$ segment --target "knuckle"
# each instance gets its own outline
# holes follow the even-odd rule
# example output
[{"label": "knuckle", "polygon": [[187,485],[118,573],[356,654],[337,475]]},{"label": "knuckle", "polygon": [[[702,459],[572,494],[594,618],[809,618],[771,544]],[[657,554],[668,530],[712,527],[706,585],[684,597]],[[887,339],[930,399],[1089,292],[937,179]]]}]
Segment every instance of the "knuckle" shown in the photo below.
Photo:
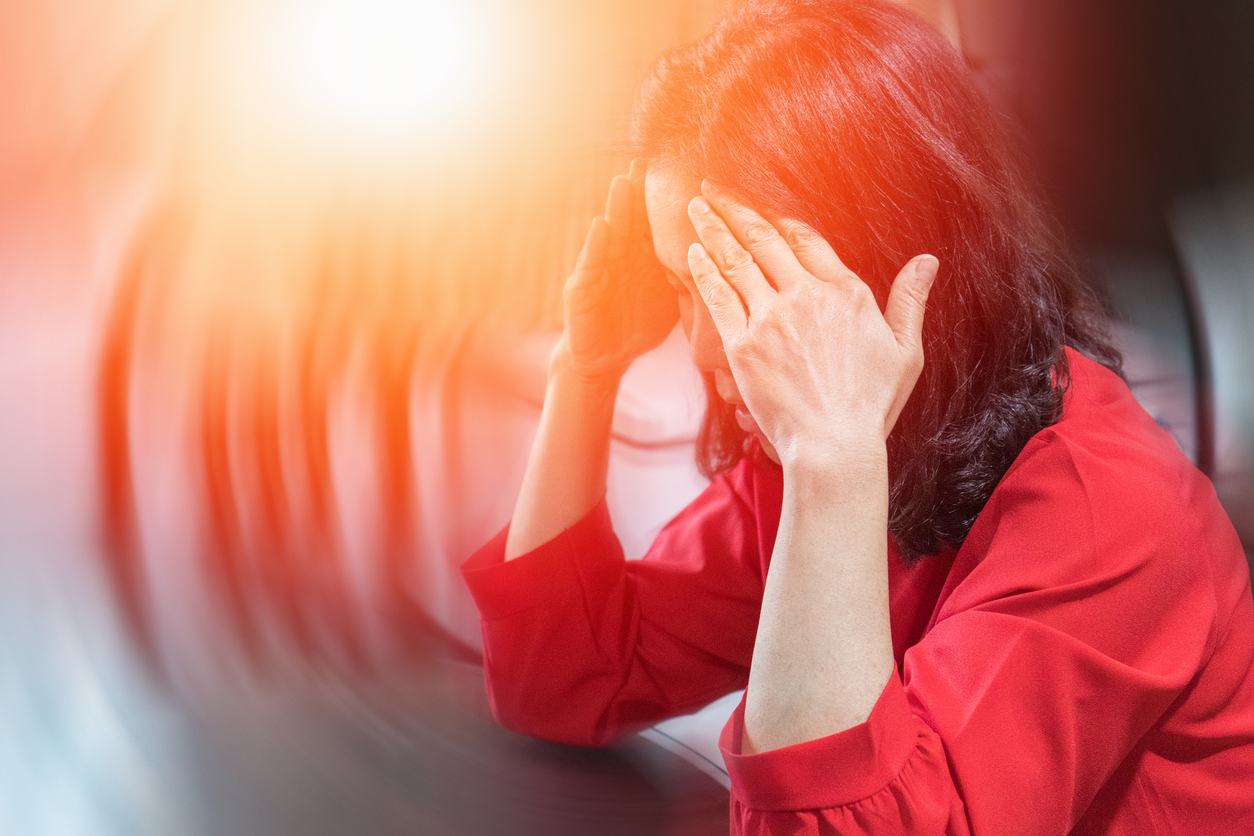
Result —
[{"label": "knuckle", "polygon": [[743,248],[736,246],[732,246],[727,248],[723,255],[724,266],[731,272],[736,273],[741,273],[752,269],[754,265],[754,260],[750,252]]},{"label": "knuckle", "polygon": [[816,239],[821,240],[811,228],[798,221],[790,220],[780,225],[784,227],[782,234],[783,239],[794,251],[812,248],[816,243]]},{"label": "knuckle", "polygon": [[717,297],[719,292],[721,283],[717,274],[705,271],[697,272],[694,271],[693,278],[699,295],[708,302],[710,300]]},{"label": "knuckle", "polygon": [[795,252],[802,255],[828,256],[835,253],[828,241],[817,231],[801,221],[792,220],[785,224],[782,234],[791,249]]},{"label": "knuckle", "polygon": [[743,307],[734,291],[729,289],[722,292],[714,299],[709,307],[711,313],[718,322],[723,323],[729,322],[738,317],[743,315]]},{"label": "knuckle", "polygon": [[774,243],[780,240],[780,234],[774,227],[760,220],[751,220],[742,227],[742,239],[746,248],[751,251]]},{"label": "knuckle", "polygon": [[929,287],[916,287],[912,289],[911,296],[921,311],[925,309],[929,296]]},{"label": "knuckle", "polygon": [[733,289],[723,283],[716,287],[711,295],[711,304],[720,310],[729,312],[740,306],[739,298]]},{"label": "knuckle", "polygon": [[874,293],[868,284],[867,284],[851,272],[846,270],[844,274],[848,281],[842,283],[842,285],[853,300],[864,305],[877,305]]},{"label": "knuckle", "polygon": [[817,306],[832,294],[831,289],[824,285],[811,282],[799,282],[790,289],[789,294],[799,302],[807,306]]},{"label": "knuckle", "polygon": [[749,355],[751,348],[751,339],[749,330],[740,333],[730,334],[722,338],[724,354],[731,360],[735,362],[743,362]]}]

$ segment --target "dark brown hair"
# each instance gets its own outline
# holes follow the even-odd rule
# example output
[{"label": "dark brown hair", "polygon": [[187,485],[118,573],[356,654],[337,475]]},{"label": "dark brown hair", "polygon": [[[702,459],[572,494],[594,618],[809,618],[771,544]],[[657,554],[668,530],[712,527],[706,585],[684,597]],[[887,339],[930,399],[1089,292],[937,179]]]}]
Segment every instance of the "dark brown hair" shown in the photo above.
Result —
[{"label": "dark brown hair", "polygon": [[[913,13],[894,5],[863,0],[751,1],[729,15],[704,39],[669,52],[659,60],[637,96],[632,139],[640,158],[730,185],[754,203],[804,221],[822,234],[884,304],[893,278],[910,257],[927,251],[938,257],[942,268],[929,300],[923,335],[926,366],[888,442],[890,477],[890,529],[907,561],[960,544],[1002,475],[1031,436],[1057,420],[1069,378],[1063,346],[1071,346],[1118,372],[1121,358],[1107,341],[1102,305],[1080,278],[1057,229],[1028,181],[1006,132],[958,55],[942,37]],[[727,469],[744,455],[745,439],[724,403],[712,395],[698,445],[699,462],[708,475]]]}]

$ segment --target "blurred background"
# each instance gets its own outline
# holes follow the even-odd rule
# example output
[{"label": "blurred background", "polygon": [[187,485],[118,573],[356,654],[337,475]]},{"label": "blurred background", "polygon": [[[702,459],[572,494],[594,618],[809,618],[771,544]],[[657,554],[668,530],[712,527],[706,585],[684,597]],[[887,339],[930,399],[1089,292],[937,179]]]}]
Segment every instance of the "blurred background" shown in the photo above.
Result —
[{"label": "blurred background", "polygon": [[[602,752],[531,741],[496,728],[483,696],[477,616],[455,568],[507,522],[539,409],[547,355],[560,325],[560,288],[613,174],[627,169],[622,146],[635,83],[660,50],[704,33],[725,4],[716,0],[464,0],[459,3],[380,0],[0,0],[0,833],[27,836],[373,834],[726,833],[728,792],[715,738],[736,696]],[[1018,135],[1093,279],[1107,294],[1135,393],[1213,481],[1250,554],[1254,541],[1254,65],[1254,6],[1237,0],[916,0],[910,4],[950,36]],[[631,369],[616,414],[609,501],[628,556],[640,555],[660,526],[703,487],[691,456],[703,395],[681,341],[673,339]]]}]

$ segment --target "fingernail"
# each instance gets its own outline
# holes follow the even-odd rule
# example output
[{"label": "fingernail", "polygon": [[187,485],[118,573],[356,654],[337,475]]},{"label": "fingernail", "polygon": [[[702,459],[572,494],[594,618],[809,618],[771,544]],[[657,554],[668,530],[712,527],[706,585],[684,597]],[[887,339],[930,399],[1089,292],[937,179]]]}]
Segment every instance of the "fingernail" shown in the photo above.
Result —
[{"label": "fingernail", "polygon": [[916,274],[925,281],[930,284],[935,280],[939,267],[939,260],[935,257],[931,255],[926,255],[921,257],[916,265]]},{"label": "fingernail", "polygon": [[689,259],[701,260],[708,259],[708,255],[702,244],[698,242],[694,242],[689,248],[688,255]]},{"label": "fingernail", "polygon": [[717,195],[723,195],[727,194],[727,190],[715,181],[707,178],[702,180],[702,191]]},{"label": "fingernail", "polygon": [[695,197],[690,201],[689,208],[690,213],[696,214],[700,214],[712,212],[711,206],[705,198],[701,197]]}]

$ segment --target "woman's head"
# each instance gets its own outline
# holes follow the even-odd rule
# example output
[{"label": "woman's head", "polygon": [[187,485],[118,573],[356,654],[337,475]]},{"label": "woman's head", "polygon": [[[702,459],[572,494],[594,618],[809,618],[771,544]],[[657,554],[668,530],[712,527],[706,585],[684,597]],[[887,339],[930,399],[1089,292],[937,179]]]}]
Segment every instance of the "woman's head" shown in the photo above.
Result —
[{"label": "woman's head", "polygon": [[[927,251],[940,258],[941,272],[929,302],[924,338],[927,366],[889,444],[893,499],[891,526],[906,555],[913,555],[960,543],[987,495],[1029,436],[1056,419],[1062,396],[1051,377],[1066,343],[1117,365],[1101,334],[1099,306],[1077,278],[1050,223],[1020,171],[1011,144],[961,59],[939,34],[908,10],[868,0],[751,0],[723,20],[707,38],[663,55],[638,93],[632,139],[646,166],[694,178],[709,177],[732,187],[752,203],[804,221],[820,232],[884,304],[893,277],[910,257]],[[702,439],[703,465],[716,471],[738,459],[744,440],[727,412],[713,400]]]}]

